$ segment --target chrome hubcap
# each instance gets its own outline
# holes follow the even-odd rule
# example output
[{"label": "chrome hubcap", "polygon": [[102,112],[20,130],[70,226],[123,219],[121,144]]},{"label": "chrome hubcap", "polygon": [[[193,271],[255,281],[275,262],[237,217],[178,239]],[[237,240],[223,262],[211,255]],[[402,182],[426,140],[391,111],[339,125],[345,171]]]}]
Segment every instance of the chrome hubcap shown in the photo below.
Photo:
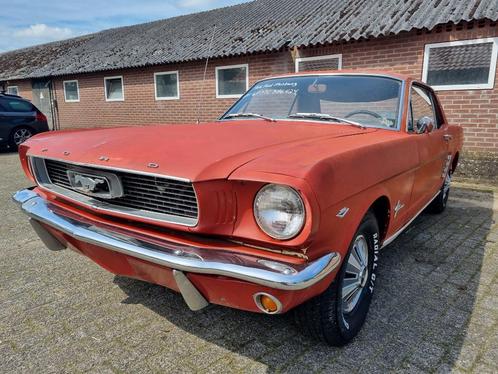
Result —
[{"label": "chrome hubcap", "polygon": [[13,136],[14,141],[16,145],[19,145],[25,141],[32,136],[31,132],[27,129],[17,129]]},{"label": "chrome hubcap", "polygon": [[445,199],[447,195],[450,188],[451,180],[451,174],[452,173],[448,172],[445,178],[445,179],[443,187],[443,199]]},{"label": "chrome hubcap", "polygon": [[359,301],[362,291],[366,284],[369,278],[368,259],[368,243],[363,235],[359,235],[354,242],[352,250],[347,262],[345,276],[343,282],[342,293],[343,309],[344,313],[350,313],[355,308]]}]

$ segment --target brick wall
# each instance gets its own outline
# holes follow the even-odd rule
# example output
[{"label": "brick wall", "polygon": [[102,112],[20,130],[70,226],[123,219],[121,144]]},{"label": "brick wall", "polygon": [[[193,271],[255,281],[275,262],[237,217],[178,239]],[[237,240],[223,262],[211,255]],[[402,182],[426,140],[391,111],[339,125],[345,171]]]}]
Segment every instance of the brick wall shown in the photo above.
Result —
[{"label": "brick wall", "polygon": [[[126,125],[137,125],[159,123],[182,123],[196,121],[199,101],[201,105],[201,121],[214,120],[236,100],[232,99],[217,99],[215,95],[215,66],[249,63],[250,84],[266,76],[295,71],[290,51],[271,53],[224,59],[214,59],[210,61],[205,82],[203,83],[204,62],[199,62],[71,76],[54,80],[58,99],[61,128]],[[394,36],[317,48],[304,48],[299,51],[301,57],[329,54],[342,54],[343,69],[381,69],[406,74],[421,80],[424,49],[425,44],[441,42],[498,36],[497,23],[482,22],[441,27],[429,32],[415,31]],[[438,93],[450,123],[461,125],[465,132],[465,150],[498,153],[498,81],[493,90],[474,90],[442,91]],[[158,101],[154,100],[154,73],[179,70],[180,88],[180,100]],[[104,76],[123,75],[125,102],[106,102],[104,96]],[[62,83],[63,79],[79,79],[80,103],[64,103]],[[9,82],[19,85],[21,95],[31,99],[31,85],[25,82]],[[200,101],[199,96],[202,85],[203,95]]]},{"label": "brick wall", "polygon": [[[17,86],[19,95],[29,100],[32,100],[32,88],[31,81],[27,80],[22,80],[20,81],[9,81],[8,84],[5,84],[5,89],[9,86]],[[2,88],[1,85],[0,88]]]},{"label": "brick wall", "polygon": [[[421,32],[411,32],[392,37],[344,44],[317,49],[306,49],[301,52],[302,57],[323,54],[342,54],[343,69],[364,69],[368,68],[388,70],[408,75],[421,80],[425,44],[471,39],[475,39],[498,36],[498,28],[496,23],[482,22],[436,29],[429,33]],[[495,88],[491,90],[470,90],[438,91],[437,94],[441,101],[449,123],[463,126],[465,135],[465,149],[469,151],[488,152],[498,153],[498,72],[495,77]]]},{"label": "brick wall", "polygon": [[[250,85],[269,75],[286,73],[292,70],[293,64],[290,54],[286,52],[226,59],[210,60],[205,82],[203,81],[204,63],[191,63],[176,65],[149,67],[137,70],[114,71],[110,73],[88,74],[57,79],[55,85],[58,99],[61,128],[126,125],[137,125],[163,123],[186,123],[196,121],[199,112],[201,121],[208,121],[218,118],[236,99],[217,99],[215,91],[215,67],[219,66],[239,64],[249,64]],[[180,100],[174,100],[156,101],[154,93],[154,72],[179,71],[180,91]],[[104,95],[104,76],[123,76],[125,101],[106,102]],[[78,79],[80,92],[80,103],[64,103],[63,88],[63,81],[67,79]],[[202,99],[199,98],[202,89]]]}]

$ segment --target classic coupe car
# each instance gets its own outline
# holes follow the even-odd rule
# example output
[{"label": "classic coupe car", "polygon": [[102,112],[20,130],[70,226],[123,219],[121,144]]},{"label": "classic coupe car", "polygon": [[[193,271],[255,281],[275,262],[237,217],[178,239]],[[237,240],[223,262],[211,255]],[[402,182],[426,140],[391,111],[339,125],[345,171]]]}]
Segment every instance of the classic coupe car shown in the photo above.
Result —
[{"label": "classic coupe car", "polygon": [[452,174],[456,167],[462,143],[462,129],[448,124],[438,99],[430,87],[401,75],[376,72],[336,72],[332,73],[302,73],[260,80],[216,122],[196,125],[165,125],[63,132],[38,135],[21,144],[19,153],[24,171],[36,186],[16,192],[14,199],[29,217],[32,227],[50,250],[69,248],[86,256],[113,273],[162,285],[179,292],[192,310],[199,310],[212,303],[248,311],[276,314],[295,309],[296,319],[305,331],[331,345],[344,345],[357,334],[365,320],[377,280],[379,250],[390,243],[426,208],[441,213],[446,207]]}]

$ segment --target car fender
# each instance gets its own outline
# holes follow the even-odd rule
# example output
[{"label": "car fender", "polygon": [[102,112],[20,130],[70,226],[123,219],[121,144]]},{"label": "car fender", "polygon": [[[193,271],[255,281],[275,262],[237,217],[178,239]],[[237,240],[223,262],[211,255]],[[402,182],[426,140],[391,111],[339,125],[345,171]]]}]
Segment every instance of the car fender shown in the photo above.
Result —
[{"label": "car fender", "polygon": [[388,226],[392,200],[390,191],[381,183],[359,193],[349,197],[329,207],[322,212],[322,218],[320,222],[320,228],[314,239],[313,246],[313,250],[310,254],[313,258],[322,256],[326,253],[333,251],[339,252],[344,259],[354,235],[365,215],[377,200],[383,199],[387,202],[387,206],[385,227],[379,227],[381,233],[381,237],[384,236]]}]

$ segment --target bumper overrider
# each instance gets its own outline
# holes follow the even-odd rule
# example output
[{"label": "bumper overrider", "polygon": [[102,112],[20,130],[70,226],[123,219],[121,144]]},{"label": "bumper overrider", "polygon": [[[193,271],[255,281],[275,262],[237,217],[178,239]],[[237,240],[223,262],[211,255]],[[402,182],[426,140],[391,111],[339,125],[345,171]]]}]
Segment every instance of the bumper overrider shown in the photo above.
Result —
[{"label": "bumper overrider", "polygon": [[[157,282],[180,292],[191,310],[200,310],[211,302],[243,309],[271,313],[280,313],[289,309],[326,288],[334,272],[340,263],[340,255],[334,252],[302,265],[273,261],[264,258],[249,255],[185,245],[172,241],[142,236],[76,215],[53,204],[31,189],[23,189],[14,194],[13,199],[30,218],[31,225],[45,245],[52,250],[61,250],[69,246],[75,247],[93,259],[97,250],[105,253],[98,256],[98,263],[116,273],[121,273],[112,269],[112,255],[121,256],[119,260],[134,264],[140,263],[140,274],[154,268],[152,273],[167,272],[171,275],[171,281]],[[269,311],[262,307],[259,298],[263,295],[270,296],[277,306],[276,310]],[[132,275],[145,280],[151,279],[134,274]],[[251,299],[251,305],[244,297]],[[107,259],[108,265],[102,263]]]}]

